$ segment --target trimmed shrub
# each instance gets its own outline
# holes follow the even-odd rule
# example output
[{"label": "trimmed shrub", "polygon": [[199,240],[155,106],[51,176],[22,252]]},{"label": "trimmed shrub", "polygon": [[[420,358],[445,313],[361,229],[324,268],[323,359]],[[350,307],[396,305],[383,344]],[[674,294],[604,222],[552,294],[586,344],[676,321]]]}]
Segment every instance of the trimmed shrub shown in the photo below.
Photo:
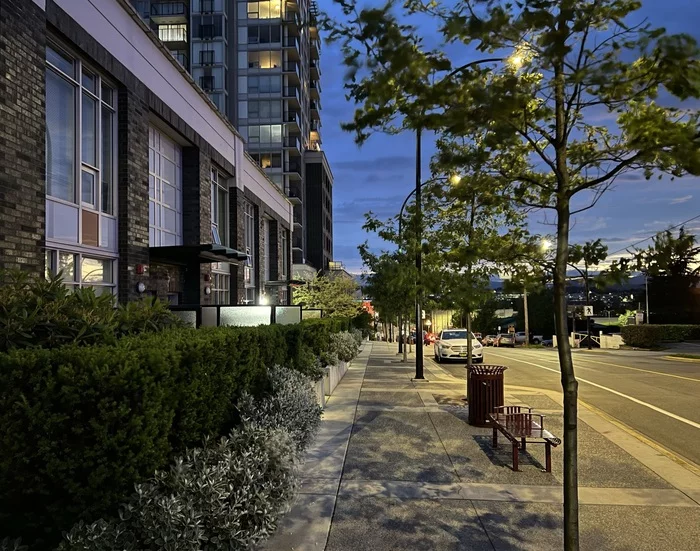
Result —
[{"label": "trimmed shrub", "polygon": [[290,506],[296,485],[296,445],[286,430],[265,428],[258,426],[245,426],[215,443],[206,442],[203,448],[190,450],[167,471],[158,472],[151,481],[137,486],[135,495],[121,508],[118,520],[110,521],[101,520],[89,525],[81,522],[72,529],[59,549],[63,551],[115,551],[158,550],[179,551],[248,550],[273,533],[278,519]]},{"label": "trimmed shrub", "polygon": [[341,332],[330,335],[330,351],[341,361],[349,362],[358,354],[359,345],[353,334],[347,331]]},{"label": "trimmed shrub", "polygon": [[70,345],[52,349],[23,349],[0,355],[0,534],[19,536],[34,549],[54,548],[61,532],[82,519],[87,522],[113,514],[138,484],[209,435],[216,437],[227,434],[240,423],[236,402],[244,393],[256,398],[269,392],[272,382],[267,375],[268,365],[288,365],[309,376],[318,377],[320,370],[315,350],[328,347],[331,331],[339,323],[317,320],[296,325],[249,328],[228,327],[195,329],[181,328],[120,338],[107,345],[82,346]]},{"label": "trimmed shrub", "polygon": [[164,302],[148,298],[115,307],[114,297],[110,295],[97,296],[92,288],[79,288],[72,291],[66,287],[60,275],[48,280],[40,276],[31,276],[24,272],[0,271],[0,352],[26,348],[55,348],[69,344],[114,344],[119,337],[183,326],[182,320],[172,313]]},{"label": "trimmed shrub", "polygon": [[628,346],[647,348],[658,346],[661,342],[677,342],[687,340],[695,340],[700,339],[700,325],[658,325],[648,324],[646,325],[633,325],[621,327],[621,333],[624,341]]},{"label": "trimmed shrub", "polygon": [[318,406],[311,379],[301,374],[283,367],[274,367],[269,373],[271,389],[268,395],[259,400],[246,393],[242,396],[238,406],[241,418],[244,423],[265,428],[282,428],[290,434],[300,453],[304,451],[312,441],[320,424],[322,408]]}]

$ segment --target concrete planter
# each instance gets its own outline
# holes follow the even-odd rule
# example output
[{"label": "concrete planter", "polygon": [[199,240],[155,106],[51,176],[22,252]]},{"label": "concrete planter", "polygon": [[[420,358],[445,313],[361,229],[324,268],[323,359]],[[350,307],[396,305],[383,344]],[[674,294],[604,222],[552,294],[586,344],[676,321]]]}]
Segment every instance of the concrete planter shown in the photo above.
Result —
[{"label": "concrete planter", "polygon": [[320,379],[312,384],[317,397],[317,402],[320,407],[324,409],[326,401],[325,399],[324,384],[324,379]]},{"label": "concrete planter", "polygon": [[324,395],[329,396],[333,389],[331,383],[332,378],[331,375],[332,369],[329,365],[328,367],[323,368],[324,373],[323,376],[323,381]]}]

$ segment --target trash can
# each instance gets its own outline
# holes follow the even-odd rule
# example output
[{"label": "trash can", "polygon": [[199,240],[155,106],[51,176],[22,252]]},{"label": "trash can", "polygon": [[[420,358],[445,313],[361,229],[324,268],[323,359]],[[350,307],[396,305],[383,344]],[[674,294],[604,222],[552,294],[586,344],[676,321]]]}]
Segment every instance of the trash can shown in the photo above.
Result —
[{"label": "trash can", "polygon": [[493,412],[495,408],[504,405],[504,372],[508,367],[495,365],[479,365],[472,365],[468,372],[467,389],[468,411],[468,421],[470,425],[482,427],[488,426],[487,415]]}]

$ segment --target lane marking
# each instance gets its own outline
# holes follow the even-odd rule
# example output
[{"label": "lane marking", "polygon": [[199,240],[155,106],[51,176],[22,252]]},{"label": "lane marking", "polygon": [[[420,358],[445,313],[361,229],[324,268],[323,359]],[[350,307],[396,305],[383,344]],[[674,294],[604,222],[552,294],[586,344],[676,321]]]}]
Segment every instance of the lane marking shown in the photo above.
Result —
[{"label": "lane marking", "polygon": [[[676,378],[700,383],[700,379],[650,370],[606,362],[586,357],[580,357],[577,353],[572,356],[574,363],[580,361],[584,361],[602,365],[612,366],[624,369],[639,371],[641,372],[659,375]],[[540,361],[544,361],[557,363],[560,361],[557,359],[542,358],[534,354],[527,354],[528,357],[535,358]]]},{"label": "lane marking", "polygon": [[[582,382],[607,391],[611,393],[627,399],[638,404],[676,420],[689,425],[700,430],[700,424],[653,405],[605,386],[577,377],[577,381]],[[514,360],[559,374],[561,374],[560,370],[521,360]],[[506,356],[500,356],[509,359],[513,359]]]}]

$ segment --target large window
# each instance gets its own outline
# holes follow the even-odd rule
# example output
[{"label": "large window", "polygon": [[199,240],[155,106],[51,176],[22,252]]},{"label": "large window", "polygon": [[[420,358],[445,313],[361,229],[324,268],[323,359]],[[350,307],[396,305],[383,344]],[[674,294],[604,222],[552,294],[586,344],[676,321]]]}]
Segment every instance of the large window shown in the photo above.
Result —
[{"label": "large window", "polygon": [[281,18],[281,0],[270,0],[272,1],[248,2],[247,7],[247,17],[250,19],[262,19]]},{"label": "large window", "polygon": [[256,281],[255,274],[255,215],[254,206],[246,200],[243,205],[244,217],[244,237],[245,251],[247,258],[244,269],[244,284],[246,292],[246,303],[254,303],[256,298],[255,295],[255,285]]},{"label": "large window", "polygon": [[217,272],[212,272],[212,299],[214,304],[221,305],[227,305],[231,304],[230,295],[231,278],[229,273]]},{"label": "large window", "polygon": [[287,280],[289,261],[289,233],[286,229],[281,232],[281,259],[279,275],[280,274],[279,280]]},{"label": "large window", "polygon": [[182,244],[182,154],[179,146],[159,131],[151,127],[149,131],[149,246],[170,246]]},{"label": "large window", "polygon": [[82,205],[95,211],[113,215],[115,168],[115,90],[77,59],[71,57],[49,46],[47,50],[46,91],[46,168],[47,196]]},{"label": "large window", "polygon": [[205,40],[226,37],[226,29],[224,23],[224,17],[220,14],[213,15],[195,15],[192,19],[192,30],[194,38],[200,38]]},{"label": "large window", "polygon": [[228,193],[226,177],[216,169],[211,169],[211,211],[212,239],[213,243],[227,246],[229,241],[228,230]]},{"label": "large window", "polygon": [[281,118],[282,114],[282,105],[280,100],[252,100],[248,102],[248,118],[275,119]]},{"label": "large window", "polygon": [[92,287],[98,295],[105,294],[114,294],[116,289],[116,276],[115,272],[116,264],[115,260],[111,258],[100,258],[70,251],[51,249],[46,249],[46,276],[55,276],[60,272],[65,285],[71,289],[82,287]]},{"label": "large window", "polygon": [[273,168],[282,168],[282,157],[281,153],[251,153],[251,157],[258,163],[260,167],[264,169]]},{"label": "large window", "polygon": [[248,139],[249,143],[276,144],[282,142],[282,125],[254,125],[248,127]]},{"label": "large window", "polygon": [[277,93],[281,92],[281,75],[256,76],[248,76],[248,93],[254,94],[257,93]]},{"label": "large window", "polygon": [[281,25],[252,25],[247,27],[248,37],[248,44],[260,44],[281,43]]},{"label": "large window", "polygon": [[248,51],[247,56],[248,68],[257,69],[276,69],[281,68],[281,51]]}]

